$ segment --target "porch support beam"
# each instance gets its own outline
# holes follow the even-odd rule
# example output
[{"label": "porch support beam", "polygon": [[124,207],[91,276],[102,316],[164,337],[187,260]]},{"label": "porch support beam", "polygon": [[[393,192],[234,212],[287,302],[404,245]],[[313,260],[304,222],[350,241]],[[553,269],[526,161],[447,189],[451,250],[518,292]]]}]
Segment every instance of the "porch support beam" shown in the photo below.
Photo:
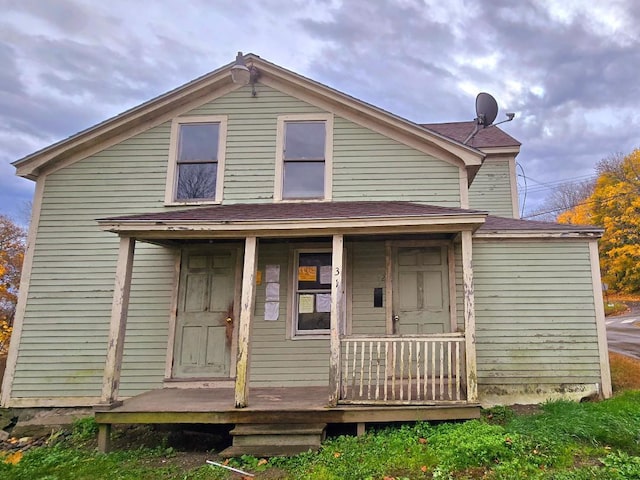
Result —
[{"label": "porch support beam", "polygon": [[135,245],[135,237],[121,236],[120,240],[113,296],[109,335],[101,398],[101,404],[112,405],[116,403],[118,395],[128,312],[133,264]]},{"label": "porch support beam", "polygon": [[241,304],[238,337],[238,349],[236,369],[235,392],[235,408],[245,408],[248,404],[248,396],[249,392],[248,379],[249,349],[249,340],[254,312],[256,287],[257,253],[257,240],[256,236],[246,237],[245,246],[243,271],[241,295]]},{"label": "porch support beam", "polygon": [[462,256],[463,287],[464,299],[465,345],[467,396],[468,402],[477,402],[478,398],[477,389],[477,373],[475,316],[474,281],[472,255],[472,233],[469,229],[461,232]]},{"label": "porch support beam", "polygon": [[338,402],[340,389],[340,337],[341,325],[344,325],[343,289],[344,255],[344,240],[343,235],[334,235],[332,249],[332,273],[331,296],[332,300],[331,307],[330,334],[330,350],[329,393],[329,406],[336,406]]}]

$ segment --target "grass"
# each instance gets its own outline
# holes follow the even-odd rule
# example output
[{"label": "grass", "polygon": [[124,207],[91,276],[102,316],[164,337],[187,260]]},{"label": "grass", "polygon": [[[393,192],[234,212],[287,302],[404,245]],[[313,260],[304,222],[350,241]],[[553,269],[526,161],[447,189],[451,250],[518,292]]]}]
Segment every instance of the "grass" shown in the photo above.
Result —
[{"label": "grass", "polygon": [[[250,456],[232,460],[231,465],[256,474],[256,478],[275,478],[332,480],[345,479],[397,480],[412,479],[461,479],[607,480],[640,479],[640,390],[629,390],[605,401],[579,403],[560,401],[544,404],[537,415],[518,415],[508,407],[499,407],[486,411],[482,419],[456,423],[448,422],[437,424],[419,423],[371,431],[362,437],[342,436],[327,440],[319,452],[265,461]],[[72,433],[49,446],[28,451],[16,465],[0,462],[0,477],[7,480],[40,479],[44,480],[91,479],[127,480],[140,479],[220,480],[240,477],[220,469],[199,464],[186,466],[178,461],[183,454],[165,446],[99,454],[89,447],[96,426],[90,419],[75,423]]]},{"label": "grass", "polygon": [[609,357],[613,391],[616,392],[631,389],[635,389],[640,390],[640,361],[630,357],[612,352],[610,352]]}]

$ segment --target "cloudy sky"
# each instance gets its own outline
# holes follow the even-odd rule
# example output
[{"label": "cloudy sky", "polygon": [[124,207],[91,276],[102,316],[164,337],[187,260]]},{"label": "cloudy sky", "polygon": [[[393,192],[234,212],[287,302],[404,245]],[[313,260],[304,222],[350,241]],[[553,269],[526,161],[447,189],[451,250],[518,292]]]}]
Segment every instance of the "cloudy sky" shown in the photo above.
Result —
[{"label": "cloudy sky", "polygon": [[518,160],[528,179],[527,212],[538,206],[551,187],[562,181],[589,178],[597,161],[616,152],[626,153],[640,146],[640,30],[640,2],[633,0],[447,0],[108,0],[0,0],[0,213],[21,217],[33,191],[33,182],[16,177],[11,162],[234,60],[236,51],[253,52],[270,61],[419,123],[473,120],[475,95],[484,90],[496,96],[502,113],[514,110],[516,119],[502,127],[524,144]]}]

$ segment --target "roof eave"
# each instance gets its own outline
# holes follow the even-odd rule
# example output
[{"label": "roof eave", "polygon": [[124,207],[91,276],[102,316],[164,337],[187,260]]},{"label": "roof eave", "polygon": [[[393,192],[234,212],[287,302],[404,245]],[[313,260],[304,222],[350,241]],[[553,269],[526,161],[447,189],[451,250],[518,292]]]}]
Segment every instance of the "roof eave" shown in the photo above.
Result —
[{"label": "roof eave", "polygon": [[565,238],[596,239],[602,237],[604,229],[582,230],[556,230],[550,229],[546,230],[530,229],[490,229],[492,230],[483,229],[475,232],[474,238],[526,238]]},{"label": "roof eave", "polygon": [[390,233],[407,233],[428,231],[455,232],[465,229],[475,231],[485,222],[486,213],[471,214],[391,217],[374,217],[276,220],[268,219],[240,221],[208,220],[127,220],[101,219],[97,221],[102,230],[129,236],[144,238],[199,238],[222,237],[229,238],[251,234],[263,237],[309,235],[311,231],[319,235],[338,232],[359,233],[381,232]]},{"label": "roof eave", "polygon": [[180,104],[175,101],[181,98],[196,98],[201,95],[206,95],[211,89],[231,83],[231,79],[227,71],[233,64],[230,63],[198,78],[95,125],[13,162],[11,163],[16,169],[16,175],[33,180],[36,180],[40,173],[40,169],[49,163],[69,156],[115,136],[131,128],[132,124],[142,123],[148,118],[159,116],[163,113],[177,108]]}]

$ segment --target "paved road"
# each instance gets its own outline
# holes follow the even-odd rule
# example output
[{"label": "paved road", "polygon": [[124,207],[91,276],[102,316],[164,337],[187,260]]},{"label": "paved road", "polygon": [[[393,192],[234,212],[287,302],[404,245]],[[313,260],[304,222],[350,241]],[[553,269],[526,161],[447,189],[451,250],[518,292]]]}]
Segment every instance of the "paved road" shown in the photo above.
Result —
[{"label": "paved road", "polygon": [[607,317],[605,321],[607,333],[608,345],[610,351],[623,354],[635,358],[640,359],[640,303],[628,303],[631,311],[621,315]]}]

